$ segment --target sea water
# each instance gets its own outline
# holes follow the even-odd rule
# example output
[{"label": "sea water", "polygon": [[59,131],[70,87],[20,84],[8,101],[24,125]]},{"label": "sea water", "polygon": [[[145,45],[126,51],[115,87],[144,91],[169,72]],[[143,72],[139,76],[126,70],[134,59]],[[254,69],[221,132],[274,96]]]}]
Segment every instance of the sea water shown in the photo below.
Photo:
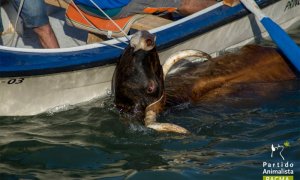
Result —
[{"label": "sea water", "polygon": [[[192,135],[183,135],[168,133],[158,133],[138,125],[126,125],[121,123],[118,111],[113,107],[112,98],[100,99],[80,106],[68,107],[30,117],[0,117],[0,179],[107,179],[173,179],[234,179],[238,180],[273,179],[280,177],[284,179],[299,178],[300,168],[300,80],[282,82],[254,84],[244,84],[242,88],[251,89],[256,86],[264,87],[265,91],[249,91],[245,93],[228,97],[216,103],[208,104],[182,104],[168,109],[159,117],[159,121],[175,123],[184,127],[191,131]],[[290,32],[295,41],[300,41],[299,30]],[[277,88],[276,93],[272,92],[272,88]],[[266,40],[265,44],[271,43]]]}]

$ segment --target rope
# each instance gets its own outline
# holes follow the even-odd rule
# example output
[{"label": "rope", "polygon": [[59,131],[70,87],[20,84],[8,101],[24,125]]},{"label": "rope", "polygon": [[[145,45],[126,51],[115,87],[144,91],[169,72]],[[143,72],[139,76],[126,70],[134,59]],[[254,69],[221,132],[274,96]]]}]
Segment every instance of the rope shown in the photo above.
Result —
[{"label": "rope", "polygon": [[[81,11],[77,5],[75,4],[73,0],[70,1],[73,3],[73,4],[75,8],[84,19],[89,25],[96,29],[98,29],[93,23],[89,21]],[[121,49],[125,49],[124,48],[119,46],[106,43],[102,42],[98,42],[105,45],[107,45]],[[129,39],[126,33],[112,20],[117,26],[121,31],[124,35],[125,33],[125,37],[129,40]],[[118,41],[127,45],[128,43],[118,38],[112,37],[114,39]],[[107,13],[106,15],[108,16]]]},{"label": "rope", "polygon": [[111,18],[96,4],[93,0],[88,0],[96,7],[97,7],[98,10],[102,13],[116,26],[124,35],[127,39],[128,40],[130,40],[129,36],[125,33],[121,27]]},{"label": "rope", "polygon": [[[15,38],[16,33],[17,34],[16,30],[17,28],[17,24],[19,20],[20,14],[25,0],[21,0],[19,6],[16,19],[14,26],[15,31],[14,31],[12,36],[8,42],[7,44],[10,44],[6,46],[11,46],[11,47],[13,46],[13,42]],[[16,47],[16,44],[15,45]]]}]

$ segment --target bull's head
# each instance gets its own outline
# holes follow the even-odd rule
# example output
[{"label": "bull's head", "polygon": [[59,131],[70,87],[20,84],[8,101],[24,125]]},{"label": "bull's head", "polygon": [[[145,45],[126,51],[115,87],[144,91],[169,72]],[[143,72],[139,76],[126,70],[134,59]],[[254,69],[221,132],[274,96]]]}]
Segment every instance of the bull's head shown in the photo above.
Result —
[{"label": "bull's head", "polygon": [[148,105],[158,100],[163,95],[164,89],[163,71],[159,59],[156,49],[155,44],[155,36],[146,31],[139,31],[131,37],[130,45],[126,48],[117,65],[114,76],[113,85],[115,96],[115,103],[117,107],[123,112],[132,114],[136,119],[143,120],[145,116],[145,110]]},{"label": "bull's head", "polygon": [[[112,87],[115,97],[114,101],[117,108],[121,110],[121,112],[132,115],[130,117],[140,121],[148,127],[159,131],[163,131],[185,133],[189,132],[185,129],[176,125],[168,123],[156,123],[156,114],[160,112],[164,106],[165,99],[164,92],[164,75],[163,71],[167,72],[174,63],[180,59],[182,59],[182,53],[171,58],[164,66],[164,71],[160,63],[159,57],[155,45],[155,36],[146,31],[140,31],[132,36],[129,46],[125,50],[118,63],[115,70]],[[188,55],[185,53],[186,56],[190,56],[191,52],[189,51]]]}]

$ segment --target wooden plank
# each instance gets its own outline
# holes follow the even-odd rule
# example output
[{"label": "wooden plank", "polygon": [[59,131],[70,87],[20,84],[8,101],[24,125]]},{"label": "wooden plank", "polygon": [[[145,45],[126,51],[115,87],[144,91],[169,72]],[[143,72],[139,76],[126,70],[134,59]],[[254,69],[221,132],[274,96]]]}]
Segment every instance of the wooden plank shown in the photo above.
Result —
[{"label": "wooden plank", "polygon": [[223,0],[223,4],[227,5],[228,6],[233,7],[240,3],[240,1],[238,0]]},{"label": "wooden plank", "polygon": [[69,3],[68,0],[44,0],[46,4],[47,4],[58,7],[66,9],[67,8]]},{"label": "wooden plank", "polygon": [[104,35],[97,34],[90,32],[88,34],[87,41],[86,39],[87,44],[93,44],[91,43],[101,42],[107,40],[107,37]]},{"label": "wooden plank", "polygon": [[[171,20],[165,19],[157,16],[151,15],[146,15],[146,16],[134,22],[132,26],[131,27],[132,29],[141,30],[149,30],[172,22]],[[107,37],[105,35],[101,35],[90,32],[88,34],[87,43],[89,44],[103,41],[107,40]]]},{"label": "wooden plank", "polygon": [[[146,15],[146,16],[134,22],[131,28],[137,30],[149,30],[172,22],[173,21],[163,18],[153,15]],[[107,37],[104,35],[97,34],[90,32],[88,34],[87,43],[89,44],[103,41],[107,40]]]},{"label": "wooden plank", "polygon": [[172,22],[173,21],[163,18],[153,15],[146,15],[146,16],[134,22],[131,28],[138,30],[148,30],[168,24]]}]

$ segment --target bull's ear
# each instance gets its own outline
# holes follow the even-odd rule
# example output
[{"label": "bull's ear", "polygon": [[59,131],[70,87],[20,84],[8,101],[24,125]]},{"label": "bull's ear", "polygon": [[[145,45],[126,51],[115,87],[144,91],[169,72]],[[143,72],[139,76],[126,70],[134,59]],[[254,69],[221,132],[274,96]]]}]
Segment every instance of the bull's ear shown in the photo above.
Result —
[{"label": "bull's ear", "polygon": [[146,38],[146,44],[148,47],[152,47],[152,49],[154,45],[155,47],[156,40],[156,36],[152,35],[154,36],[148,38],[147,40]]},{"label": "bull's ear", "polygon": [[152,37],[149,38],[144,40],[142,44],[142,49],[146,51],[152,51],[150,50],[154,49],[155,45],[155,37],[152,38]]},{"label": "bull's ear", "polygon": [[149,47],[153,46],[154,42],[153,40],[149,38],[149,39],[146,40],[146,44],[148,47],[151,46]]}]

